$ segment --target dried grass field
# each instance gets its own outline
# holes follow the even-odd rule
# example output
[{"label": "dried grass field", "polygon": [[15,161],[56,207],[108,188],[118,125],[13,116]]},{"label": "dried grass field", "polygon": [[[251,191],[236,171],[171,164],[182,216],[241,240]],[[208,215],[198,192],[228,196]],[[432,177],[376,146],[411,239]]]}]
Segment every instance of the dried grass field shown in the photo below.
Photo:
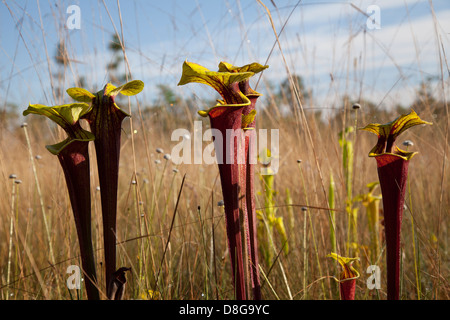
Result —
[{"label": "dried grass field", "polygon": [[[278,170],[269,180],[262,175],[263,165],[260,160],[255,167],[255,183],[262,298],[273,300],[339,300],[339,266],[331,257],[330,214],[334,213],[336,249],[341,256],[360,257],[353,265],[360,275],[356,281],[355,300],[386,300],[386,269],[383,206],[379,201],[378,221],[372,221],[367,204],[382,195],[378,186],[370,194],[368,184],[378,181],[377,163],[367,155],[377,141],[376,136],[358,129],[370,123],[386,123],[413,109],[425,120],[434,124],[408,129],[397,141],[399,147],[418,152],[410,161],[401,235],[400,296],[402,300],[446,300],[450,298],[449,223],[450,194],[448,89],[449,85],[449,35],[440,28],[442,21],[433,14],[433,3],[426,3],[428,22],[435,27],[430,46],[439,54],[434,55],[436,72],[430,75],[420,50],[414,43],[414,30],[410,30],[409,50],[416,52],[413,68],[424,79],[417,84],[402,77],[410,68],[392,58],[365,62],[371,47],[377,45],[376,36],[367,36],[348,20],[329,41],[336,41],[347,32],[342,52],[314,52],[302,31],[297,34],[299,46],[293,47],[295,32],[287,28],[295,22],[289,16],[315,6],[289,1],[217,1],[216,12],[223,19],[218,23],[209,18],[203,1],[192,1],[182,15],[177,0],[169,3],[178,14],[166,12],[152,1],[145,5],[139,1],[107,1],[90,4],[80,1],[84,24],[94,25],[94,29],[67,30],[67,2],[61,1],[26,5],[19,0],[0,3],[1,16],[15,23],[13,42],[0,41],[0,48],[13,53],[0,69],[0,300],[57,300],[86,299],[86,290],[67,289],[68,266],[81,266],[78,238],[63,172],[56,158],[44,146],[64,140],[67,134],[46,118],[33,115],[21,116],[28,103],[54,105],[74,102],[64,91],[71,87],[81,87],[96,93],[108,82],[118,85],[132,79],[140,79],[146,84],[143,92],[135,97],[118,97],[116,103],[132,116],[123,121],[121,135],[117,213],[117,267],[129,267],[124,299],[187,300],[234,300],[222,192],[217,164],[174,164],[172,150],[180,141],[171,141],[174,129],[185,129],[193,136],[200,120],[203,132],[210,127],[209,119],[200,117],[196,111],[214,106],[216,97],[210,88],[197,84],[178,88],[183,61],[187,59],[215,70],[221,60],[241,66],[254,61],[270,67],[251,79],[251,85],[264,95],[257,104],[256,129],[278,130]],[[105,299],[102,213],[94,143],[89,143],[89,152],[91,159],[92,237],[101,299]],[[393,92],[402,86],[409,88],[392,97],[389,90],[376,91],[365,85],[375,68],[383,68],[385,63],[392,65],[400,81],[392,80]],[[140,12],[151,15],[152,10],[177,21],[167,30],[145,21]],[[144,43],[148,30],[166,42],[161,51],[172,45],[177,51],[162,53]],[[367,268],[374,265],[380,269],[380,289],[369,289]],[[325,55],[333,62],[324,81],[314,67]],[[344,142],[351,145],[351,162],[344,154],[342,134],[347,129]],[[400,6],[404,24],[408,28],[407,8]],[[375,248],[371,239],[375,225],[379,244]],[[25,67],[17,63],[22,53],[29,59]],[[181,41],[183,27],[192,37]],[[196,51],[182,45],[197,41]],[[199,144],[204,151],[211,142],[204,140]],[[390,57],[390,47],[384,47],[383,55]],[[369,43],[360,47],[361,36]],[[88,131],[89,125],[83,120],[80,124]],[[28,73],[34,74],[34,81],[28,80]],[[412,146],[401,145],[408,140],[413,142]],[[128,31],[136,26],[139,34]],[[189,14],[202,23],[188,19]],[[352,214],[346,209],[350,202]],[[358,102],[360,109],[352,108]]]}]

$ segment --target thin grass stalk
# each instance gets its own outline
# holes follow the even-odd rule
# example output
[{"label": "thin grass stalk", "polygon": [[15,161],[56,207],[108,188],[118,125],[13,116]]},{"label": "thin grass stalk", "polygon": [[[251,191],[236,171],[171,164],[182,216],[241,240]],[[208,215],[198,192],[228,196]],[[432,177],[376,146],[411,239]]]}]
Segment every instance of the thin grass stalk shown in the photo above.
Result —
[{"label": "thin grass stalk", "polygon": [[307,285],[306,286],[307,281],[307,274],[308,270],[307,251],[308,253],[306,242],[307,244],[307,210],[306,208],[302,208],[303,214],[303,294],[303,299],[306,300],[307,298],[307,289],[306,291]]},{"label": "thin grass stalk", "polygon": [[201,213],[200,206],[199,206],[197,211],[200,225],[200,230],[202,243],[204,251],[204,261],[205,279],[204,283],[205,295],[206,300],[209,300],[209,292],[208,283],[210,282],[209,275],[209,268],[208,264],[207,253],[205,235],[205,229],[204,222],[202,218]]},{"label": "thin grass stalk", "polygon": [[145,265],[145,260],[144,262],[145,257],[143,251],[143,244],[144,240],[142,239],[142,235],[143,235],[141,226],[142,224],[142,219],[141,215],[139,202],[138,197],[138,189],[137,180],[132,180],[131,185],[133,196],[133,206],[135,211],[136,221],[136,226],[137,248],[138,270],[138,282],[142,287],[142,282],[144,279],[143,273],[143,269]]},{"label": "thin grass stalk", "polygon": [[155,286],[158,287],[158,282],[160,274],[165,257],[170,241],[174,224],[179,203],[179,202],[183,188],[186,176],[187,175],[184,175],[181,184],[180,189],[178,193],[177,201],[175,205],[174,212],[172,219],[171,224],[168,235],[164,250],[160,263],[155,282]]},{"label": "thin grass stalk", "polygon": [[269,287],[276,298],[277,300],[281,300],[280,299],[278,295],[272,285],[264,272],[264,271],[261,266],[259,266],[260,272],[263,277],[265,281],[269,286]]},{"label": "thin grass stalk", "polygon": [[[336,232],[335,228],[336,224],[335,217],[335,212],[332,210],[330,210],[329,217],[330,225],[330,238],[331,248],[332,252],[337,252],[336,239]],[[330,209],[336,209],[335,208],[335,185],[334,181],[333,176],[334,175],[330,174],[329,195],[328,201]]]},{"label": "thin grass stalk", "polygon": [[[51,264],[55,264],[55,262],[53,246],[50,234],[50,229],[43,199],[43,197],[40,186],[33,154],[29,137],[27,129],[27,124],[25,123],[22,125],[27,143],[27,146],[29,154],[34,177],[37,191],[40,203],[47,239],[49,247],[49,252],[50,260]],[[61,296],[58,277],[56,277],[57,288],[59,296]]]},{"label": "thin grass stalk", "polygon": [[[12,180],[12,196],[11,203],[10,220],[9,241],[8,257],[7,268],[7,273],[6,282],[8,285],[10,281],[11,262],[12,256],[12,249],[13,243],[12,239],[14,228],[14,216],[15,194],[15,178],[14,176],[10,176]],[[8,286],[6,292],[6,300],[9,300],[9,284]]]},{"label": "thin grass stalk", "polygon": [[[416,284],[417,295],[417,299],[420,300],[421,298],[421,286],[420,275],[418,272],[418,265],[419,263],[418,258],[416,252],[416,240],[415,233],[414,218],[412,210],[412,202],[411,191],[410,180],[408,176],[407,180],[408,190],[409,208],[409,210],[411,221],[411,232],[413,252],[414,264],[414,269]],[[403,145],[407,148],[407,151],[409,146],[413,145],[412,141],[408,140],[407,140],[403,142]]]},{"label": "thin grass stalk", "polygon": [[[15,270],[14,274],[22,274],[23,272],[23,263],[21,257],[20,259],[22,250],[20,248],[18,244],[19,243],[17,235],[17,231],[16,229],[19,225],[19,210],[20,198],[19,200],[20,192],[20,188],[21,180],[15,180],[16,185],[17,184],[15,200],[16,202],[14,208],[15,206],[15,217],[14,226],[15,224],[14,233],[16,246],[15,251],[14,270]],[[24,290],[28,289],[25,286]],[[16,289],[15,294],[17,294],[17,290]]]},{"label": "thin grass stalk", "polygon": [[[319,254],[316,242],[314,228],[310,212],[305,208],[304,212],[304,216],[308,215],[309,222],[310,226],[310,230],[314,248],[318,270],[319,274],[322,275],[322,270],[320,261]],[[306,207],[309,207],[309,203],[307,195],[306,182],[303,175],[303,170],[301,164],[301,162],[298,162],[301,176],[301,181],[305,195]],[[326,290],[323,282],[321,282],[322,292],[323,290],[324,299],[326,299]]]},{"label": "thin grass stalk", "polygon": [[36,294],[36,300],[38,296],[41,292],[43,296],[46,300],[51,300],[51,296],[49,295],[49,291],[47,288],[46,282],[44,280],[34,258],[33,255],[25,241],[25,239],[20,229],[21,228],[16,228],[17,233],[19,239],[23,246],[23,248],[28,259],[31,265],[32,270],[38,281],[41,291],[39,291],[39,294]]},{"label": "thin grass stalk", "polygon": [[414,268],[415,279],[416,283],[417,297],[418,300],[421,300],[421,284],[420,275],[418,271],[418,263],[419,265],[418,257],[416,253],[416,243],[415,230],[415,226],[414,219],[412,211],[412,200],[411,195],[410,180],[408,177],[407,185],[408,183],[409,205],[409,209],[411,221],[411,228],[412,246],[413,250]]}]

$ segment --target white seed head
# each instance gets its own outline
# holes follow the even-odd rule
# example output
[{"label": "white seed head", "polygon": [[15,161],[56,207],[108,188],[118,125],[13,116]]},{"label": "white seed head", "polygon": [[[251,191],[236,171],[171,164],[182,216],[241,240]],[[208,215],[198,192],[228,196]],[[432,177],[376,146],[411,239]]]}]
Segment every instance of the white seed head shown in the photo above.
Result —
[{"label": "white seed head", "polygon": [[162,162],[158,159],[157,159],[153,162],[156,164],[160,164]]},{"label": "white seed head", "polygon": [[307,207],[302,207],[301,210],[303,211],[307,211]]},{"label": "white seed head", "polygon": [[218,206],[220,207],[224,206],[224,202],[225,201],[221,200],[218,202]]},{"label": "white seed head", "polygon": [[303,161],[301,159],[297,159],[297,163],[299,163],[299,164]]},{"label": "white seed head", "polygon": [[132,185],[136,185],[137,183],[137,181],[136,180],[132,180],[131,183]]},{"label": "white seed head", "polygon": [[172,170],[174,173],[178,173],[179,171],[179,170],[175,168]]},{"label": "white seed head", "polygon": [[415,144],[410,140],[405,140],[402,144],[407,147],[413,146]]},{"label": "white seed head", "polygon": [[20,184],[23,182],[21,180],[17,179],[14,181],[16,184]]},{"label": "white seed head", "polygon": [[171,155],[169,154],[165,154],[164,157],[164,159],[169,160],[171,159]]},{"label": "white seed head", "polygon": [[354,103],[356,104],[353,104],[352,108],[355,110],[361,109],[361,105],[358,103]]},{"label": "white seed head", "polygon": [[156,151],[158,153],[163,153],[163,149],[161,148],[157,148]]},{"label": "white seed head", "polygon": [[39,155],[36,155],[35,158],[37,160],[39,160],[43,158]]},{"label": "white seed head", "polygon": [[16,174],[10,174],[9,177],[9,179],[15,179],[17,177]]},{"label": "white seed head", "polygon": [[96,189],[96,191],[100,191],[100,186],[97,186]]},{"label": "white seed head", "polygon": [[21,128],[27,127],[28,124],[25,122],[21,125]]}]

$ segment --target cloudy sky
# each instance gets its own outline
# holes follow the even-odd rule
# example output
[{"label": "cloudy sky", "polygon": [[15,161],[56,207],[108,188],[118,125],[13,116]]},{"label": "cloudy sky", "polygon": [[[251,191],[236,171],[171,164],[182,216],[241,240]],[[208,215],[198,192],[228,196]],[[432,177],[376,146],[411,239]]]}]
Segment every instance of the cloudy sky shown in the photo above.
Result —
[{"label": "cloudy sky", "polygon": [[[442,70],[448,88],[448,73],[443,54],[450,54],[450,0],[425,1],[417,0],[304,1],[292,0],[162,0],[47,1],[3,0],[0,5],[0,107],[13,102],[24,107],[30,102],[51,105],[56,104],[51,86],[72,87],[81,75],[85,78],[89,91],[99,91],[108,79],[106,65],[113,60],[108,46],[114,32],[123,33],[131,77],[145,81],[146,87],[139,99],[150,103],[155,97],[157,84],[170,85],[178,94],[203,96],[212,92],[201,85],[177,87],[183,61],[187,59],[215,70],[220,60],[240,65],[256,61],[271,66],[264,73],[258,88],[260,92],[267,92],[269,83],[276,86],[287,77],[288,72],[302,75],[306,86],[313,92],[315,107],[329,108],[338,97],[347,94],[356,102],[361,96],[385,107],[400,104],[405,106],[413,100],[419,83],[429,78],[439,79]],[[66,70],[63,83],[50,82],[50,75],[60,71],[54,59],[57,43],[65,41],[71,63]],[[80,8],[80,29],[69,29],[67,24],[74,12],[67,10],[72,4]],[[379,17],[377,28],[367,19]],[[281,35],[277,45],[274,30]],[[121,65],[119,69],[125,72],[125,65]],[[63,102],[72,102],[68,96]]]}]

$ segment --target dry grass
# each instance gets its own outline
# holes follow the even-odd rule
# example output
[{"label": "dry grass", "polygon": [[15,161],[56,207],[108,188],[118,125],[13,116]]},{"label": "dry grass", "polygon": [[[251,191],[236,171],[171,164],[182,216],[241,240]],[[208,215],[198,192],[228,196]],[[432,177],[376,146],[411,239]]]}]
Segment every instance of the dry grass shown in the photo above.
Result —
[{"label": "dry grass", "polygon": [[[124,122],[120,168],[117,231],[118,266],[131,267],[125,299],[147,299],[148,290],[158,291],[162,299],[233,299],[233,294],[227,249],[223,209],[216,204],[222,199],[217,166],[186,164],[176,166],[154,150],[161,147],[167,154],[176,143],[170,141],[171,132],[178,128],[192,129],[192,119],[201,120],[195,115],[189,114],[183,98],[173,108],[149,110],[131,100],[132,119]],[[334,262],[325,256],[330,253],[328,210],[326,192],[331,172],[336,184],[336,233],[338,248],[343,255],[346,246],[348,217],[345,212],[345,188],[338,134],[345,127],[355,125],[350,105],[337,105],[328,119],[321,118],[311,110],[298,108],[294,116],[281,117],[280,105],[270,103],[275,96],[267,89],[265,104],[257,116],[257,128],[280,129],[280,166],[275,178],[277,213],[285,221],[290,249],[288,255],[276,251],[274,265],[260,264],[267,277],[262,290],[264,299],[323,299],[339,299],[332,276],[337,276]],[[42,299],[46,291],[49,299],[68,299],[85,298],[84,293],[66,290],[67,266],[80,265],[75,227],[63,175],[56,158],[45,149],[45,145],[58,141],[59,132],[46,121],[33,116],[27,119],[33,155],[42,157],[34,160],[51,231],[50,235],[55,257],[55,265],[50,265],[49,248],[40,204],[23,129],[19,126],[7,127],[5,122],[0,122],[0,299]],[[421,153],[412,159],[410,167],[410,192],[407,197],[402,234],[402,264],[401,295],[403,299],[450,299],[448,247],[449,232],[450,184],[448,162],[448,114],[425,102],[420,113],[421,119],[433,121],[433,126],[412,129],[401,137],[401,141],[410,139],[416,144],[411,148]],[[357,282],[356,299],[386,299],[384,250],[378,262],[369,261],[369,236],[364,207],[359,202],[358,233],[361,262],[357,267],[361,275]],[[366,184],[378,180],[375,161],[366,156],[376,141],[375,136],[358,131],[355,137],[354,158],[353,195],[366,193]],[[101,210],[94,150],[91,144],[93,212],[93,240],[96,251],[99,280],[103,284]],[[364,104],[357,118],[358,127],[374,121],[382,123],[392,120],[399,114],[366,108]],[[366,268],[373,264],[380,266],[382,284],[379,292],[368,290]],[[15,210],[10,282],[6,283],[10,234],[11,208]],[[412,239],[411,216],[414,220],[420,291],[418,298]],[[304,239],[304,216],[301,209],[308,202],[313,229],[306,223],[306,245]],[[257,175],[257,207],[263,209],[264,203],[262,182]],[[16,202],[12,203],[13,180],[8,178],[13,173],[23,182],[14,186]],[[173,226],[174,211],[182,179],[186,176]],[[307,193],[303,191],[297,159],[301,161]],[[295,205],[290,208],[285,206],[287,187]],[[175,116],[171,109],[183,110],[183,117]],[[283,246],[277,236],[274,241],[278,250]],[[127,101],[121,101],[123,108],[128,111]],[[320,260],[321,274],[317,265],[317,255]],[[312,238],[313,230],[316,244],[314,248]],[[336,102],[342,98],[336,94]]]},{"label": "dry grass", "polygon": [[[223,213],[217,202],[222,199],[217,167],[213,165],[179,165],[173,173],[175,166],[154,150],[158,147],[169,151],[174,144],[164,137],[170,137],[170,129],[158,131],[159,120],[148,120],[134,135],[136,172],[133,163],[128,124],[124,128],[118,207],[118,266],[132,266],[126,298],[140,298],[146,290],[158,290],[164,299],[232,299]],[[38,131],[51,132],[42,123],[33,119],[27,129],[34,131],[32,146],[34,155],[42,155],[42,159],[36,160],[38,175],[51,227],[51,239],[55,252],[56,266],[49,266],[49,254],[41,210],[23,132],[20,128],[3,135],[1,142],[1,174],[4,181],[1,185],[1,233],[2,280],[4,285],[8,248],[12,182],[7,176],[14,172],[22,182],[16,196],[16,226],[14,234],[13,269],[9,289],[13,299],[43,299],[41,287],[25,251],[30,251],[52,299],[66,299],[70,296],[65,288],[66,268],[72,264],[79,264],[76,234],[63,176],[56,159],[43,148],[48,138],[39,137]],[[274,267],[262,265],[264,272],[271,271],[268,277],[275,294],[266,283],[263,289],[264,297],[287,299],[289,293],[277,263],[282,263],[294,299],[303,298],[303,215],[299,207],[306,205],[306,196],[311,206],[327,207],[311,148],[315,149],[327,185],[329,173],[333,173],[337,187],[337,234],[338,248],[345,249],[347,216],[344,211],[343,177],[336,128],[340,124],[320,122],[309,117],[315,145],[309,144],[303,132],[295,133],[287,119],[280,128],[281,145],[279,170],[275,177],[276,201],[279,206],[277,215],[282,216],[287,226],[290,250],[288,255],[280,254]],[[417,299],[410,222],[413,213],[419,255],[422,299],[447,299],[449,294],[447,253],[448,247],[448,224],[445,213],[441,222],[437,213],[450,205],[449,193],[444,192],[441,203],[438,196],[442,187],[447,191],[450,181],[445,178],[442,186],[436,182],[441,180],[442,154],[444,121],[436,121],[433,126],[413,130],[401,138],[416,141],[415,148],[421,153],[412,160],[410,175],[412,206],[405,211],[403,230],[402,298]],[[336,298],[330,277],[335,275],[333,262],[324,257],[330,252],[328,214],[326,210],[310,209],[322,271],[319,275],[309,225],[307,232],[307,279],[309,299],[325,299]],[[366,156],[376,138],[358,131],[358,142],[355,148],[354,194],[366,193],[365,184],[377,180],[375,161]],[[101,220],[97,177],[93,166],[92,184],[94,244],[100,271],[102,258]],[[370,264],[378,264],[384,272],[384,256],[376,263],[367,260],[369,255],[362,250],[357,295],[359,299],[378,299],[375,293],[367,290],[365,282],[368,276],[365,271]],[[361,248],[367,248],[369,243],[367,222],[363,205],[359,204],[358,232]],[[295,205],[293,220],[284,204],[286,187],[290,190]],[[183,174],[186,178],[173,228],[170,227]],[[303,193],[296,159],[302,160],[308,194]],[[257,177],[258,192],[257,207],[263,207],[263,186]],[[171,240],[161,265],[161,260],[170,231]],[[61,286],[61,296],[55,288],[57,276]],[[159,283],[155,286],[155,278],[160,270]],[[4,299],[7,286],[3,286],[1,291]],[[321,287],[321,282],[325,282],[325,294]],[[384,297],[383,285],[379,297]],[[276,239],[277,248],[282,244]]]}]

